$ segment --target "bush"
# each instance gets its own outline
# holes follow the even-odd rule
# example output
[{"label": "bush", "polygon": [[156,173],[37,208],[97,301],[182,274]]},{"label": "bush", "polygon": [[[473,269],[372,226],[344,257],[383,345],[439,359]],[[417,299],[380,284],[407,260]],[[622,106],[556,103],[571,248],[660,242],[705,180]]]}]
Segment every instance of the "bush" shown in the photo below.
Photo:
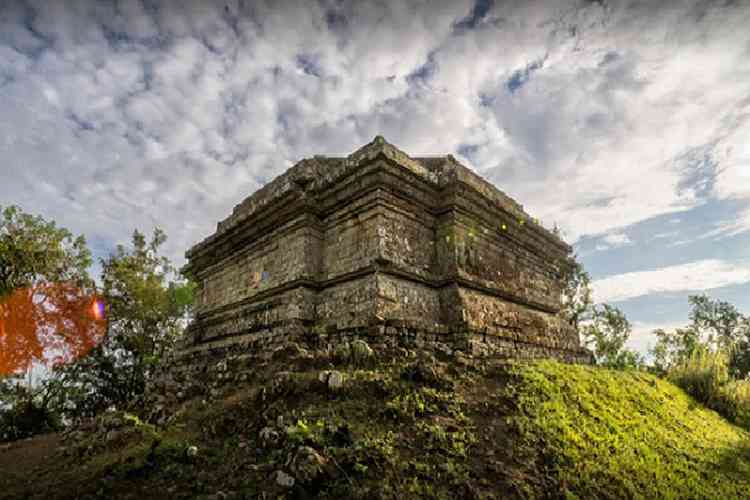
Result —
[{"label": "bush", "polygon": [[667,378],[680,387],[702,404],[716,411],[733,422],[746,428],[750,429],[750,381],[732,379],[729,374],[730,357],[723,351],[713,351],[701,346],[695,350],[691,356],[668,371]]},{"label": "bush", "polygon": [[725,416],[738,425],[750,430],[750,381],[746,380],[732,380],[721,388],[720,395],[717,405],[716,411]]},{"label": "bush", "polygon": [[14,406],[8,409],[0,410],[0,442],[11,441],[22,439],[43,433],[57,431],[62,428],[62,423],[59,415],[32,400],[22,400],[17,402]]},{"label": "bush", "polygon": [[729,382],[728,361],[728,356],[720,351],[715,352],[704,348],[697,348],[691,355],[668,371],[667,377],[674,383],[680,387],[697,400],[709,406],[720,397],[721,388]]}]

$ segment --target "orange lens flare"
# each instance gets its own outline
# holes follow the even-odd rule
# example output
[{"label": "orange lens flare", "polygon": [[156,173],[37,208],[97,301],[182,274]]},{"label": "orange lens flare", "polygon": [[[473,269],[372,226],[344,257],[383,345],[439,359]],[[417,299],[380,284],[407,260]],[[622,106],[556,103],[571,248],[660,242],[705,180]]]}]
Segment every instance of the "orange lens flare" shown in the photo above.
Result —
[{"label": "orange lens flare", "polygon": [[104,303],[100,300],[94,299],[91,306],[91,312],[93,316],[96,320],[104,320]]},{"label": "orange lens flare", "polygon": [[0,301],[0,374],[16,374],[28,370],[33,363],[40,363],[49,367],[74,361],[88,354],[103,338],[106,331],[105,305],[102,300],[69,283],[39,285],[16,290]]}]

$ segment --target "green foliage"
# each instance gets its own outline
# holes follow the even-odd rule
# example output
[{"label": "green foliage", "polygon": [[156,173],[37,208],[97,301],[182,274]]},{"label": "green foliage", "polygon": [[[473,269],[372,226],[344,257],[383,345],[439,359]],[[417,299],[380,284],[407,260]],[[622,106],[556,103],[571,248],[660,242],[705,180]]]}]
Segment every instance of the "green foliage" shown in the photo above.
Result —
[{"label": "green foliage", "polygon": [[429,387],[423,387],[399,394],[385,404],[384,414],[394,420],[406,422],[429,415],[433,415],[439,412],[446,411],[453,411],[458,401],[452,396],[450,392],[442,391]]},{"label": "green foliage", "polygon": [[0,227],[0,298],[19,288],[32,286],[40,282],[73,282],[81,288],[91,287],[92,283],[88,275],[87,270],[91,263],[91,256],[83,236],[74,237],[67,229],[57,227],[54,221],[47,221],[42,217],[25,213],[14,205],[1,210]]},{"label": "green foliage", "polygon": [[108,332],[104,341],[91,354],[74,365],[63,368],[64,377],[69,385],[78,389],[74,399],[76,416],[92,415],[111,405],[125,406],[136,405],[156,367],[173,348],[177,339],[182,333],[186,317],[192,304],[194,288],[193,283],[176,280],[176,273],[168,259],[158,253],[167,236],[160,229],[156,229],[151,240],[147,241],[143,234],[135,230],[130,250],[120,245],[107,259],[102,260],[102,291],[107,307]]},{"label": "green foliage", "polygon": [[2,400],[10,405],[6,408],[0,408],[0,442],[22,439],[38,434],[60,430],[62,426],[60,414],[46,399],[40,396],[38,392],[21,385],[15,385],[2,391]]},{"label": "green foliage", "polygon": [[318,419],[313,424],[308,423],[306,419],[300,419],[293,426],[289,426],[286,430],[287,439],[292,443],[299,445],[309,443],[317,443],[321,442],[321,437],[325,430],[325,421]]},{"label": "green foliage", "polygon": [[396,458],[395,454],[396,434],[391,431],[383,433],[366,432],[361,439],[355,442],[352,449],[356,457],[360,457],[356,462],[365,465],[370,465],[380,469],[387,465],[393,465]]},{"label": "green foliage", "polygon": [[453,432],[449,432],[442,426],[438,424],[430,424],[423,422],[417,422],[416,429],[422,434],[424,447],[430,450],[439,452],[449,456],[460,457],[466,457],[469,446],[476,442],[477,438],[468,428],[457,429]]},{"label": "green foliage", "polygon": [[732,421],[750,430],[750,381],[743,380],[739,381],[732,379],[729,372],[730,356],[723,350],[714,351],[704,346],[700,346],[686,359],[677,364],[670,369],[667,376],[670,380],[683,389],[701,403],[723,415]]},{"label": "green foliage", "polygon": [[673,367],[688,361],[699,348],[728,354],[728,372],[732,377],[741,379],[750,376],[750,317],[742,315],[731,303],[711,299],[705,295],[689,296],[691,308],[690,318],[691,322],[688,326],[669,332],[662,330],[654,330],[657,342],[652,351],[656,368],[665,373]]},{"label": "green foliage", "polygon": [[[281,391],[264,400],[255,396],[268,379],[257,379],[230,396],[206,404],[192,400],[167,427],[156,429],[132,414],[108,412],[97,420],[108,430],[107,417],[124,422],[113,439],[88,439],[83,456],[75,453],[40,475],[39,483],[29,488],[19,480],[8,489],[13,497],[41,496],[51,489],[61,497],[88,497],[105,485],[99,496],[147,496],[156,491],[171,497],[186,498],[223,491],[242,496],[275,498],[279,491],[271,473],[287,467],[297,445],[311,445],[328,461],[322,476],[312,484],[301,485],[314,498],[555,498],[748,497],[750,478],[750,435],[703,407],[671,383],[637,370],[620,371],[547,362],[511,365],[486,363],[483,369],[451,373],[452,384],[431,384],[419,372],[445,373],[446,365],[428,363],[421,369],[408,360],[381,361],[369,368],[346,373],[352,389],[331,397],[326,391],[308,390],[317,385],[318,368],[307,364],[294,378],[299,391]],[[258,431],[281,417],[289,424],[285,438],[257,453]],[[404,410],[396,420],[381,413],[388,400]],[[287,361],[280,359],[264,366],[264,371],[289,370]],[[184,451],[192,444],[198,447],[198,454],[189,459]]]},{"label": "green foliage", "polygon": [[597,363],[613,368],[638,368],[644,366],[644,359],[638,352],[624,347],[633,328],[621,310],[608,304],[595,305],[593,301],[590,277],[573,255],[561,263],[562,301],[561,315],[578,331],[584,345],[593,351]]},{"label": "green foliage", "polygon": [[56,227],[55,223],[23,212],[18,207],[12,206],[0,211],[0,374],[22,373],[36,364],[52,365],[52,358],[74,358],[85,352],[101,329],[94,331],[81,313],[85,309],[94,286],[87,272],[91,257],[83,236],[74,237],[67,229]]},{"label": "green foliage", "polygon": [[699,332],[692,328],[689,327],[685,328],[678,328],[671,332],[659,328],[652,333],[657,337],[657,341],[651,352],[654,359],[654,365],[657,370],[662,373],[666,373],[670,367],[690,358],[695,351],[701,344]]},{"label": "green foliage", "polygon": [[625,347],[627,341],[632,330],[631,324],[626,318],[623,312],[614,306],[603,304],[593,307],[591,320],[582,326],[581,335],[586,346],[592,349],[598,364],[613,368],[636,368],[642,365],[643,361],[638,353]]},{"label": "green foliage", "polygon": [[732,421],[750,431],[750,381],[746,380],[731,380],[721,388],[717,406],[714,409]]},{"label": "green foliage", "polygon": [[63,429],[63,416],[67,393],[60,378],[53,375],[36,384],[24,384],[20,379],[13,377],[0,378],[0,442],[26,438],[39,434]]},{"label": "green foliage", "polygon": [[750,457],[746,453],[750,434],[726,422],[714,413],[699,406],[680,389],[666,381],[640,371],[618,371],[592,367],[565,365],[553,362],[541,362],[530,365],[517,365],[507,394],[517,405],[519,412],[508,420],[525,445],[543,452],[536,466],[553,483],[549,486],[568,498],[745,498],[750,485]]},{"label": "green foliage", "polygon": [[385,413],[397,420],[408,421],[425,415],[430,409],[429,405],[418,391],[396,396],[385,404]]},{"label": "green foliage", "polygon": [[680,387],[700,402],[710,407],[714,404],[722,386],[729,382],[728,361],[727,355],[723,352],[712,351],[704,346],[700,346],[692,352],[690,356],[672,367],[667,374],[668,379]]},{"label": "green foliage", "polygon": [[725,301],[713,300],[705,295],[689,296],[691,308],[690,318],[693,326],[696,330],[704,333],[708,344],[717,348],[729,351],[741,338],[747,319],[737,310],[735,306]]},{"label": "green foliage", "polygon": [[562,292],[562,306],[561,315],[572,325],[578,330],[580,325],[586,318],[590,311],[593,304],[592,293],[590,282],[590,277],[581,264],[577,261],[575,255],[568,258],[560,264],[561,274],[561,280],[563,285]]}]

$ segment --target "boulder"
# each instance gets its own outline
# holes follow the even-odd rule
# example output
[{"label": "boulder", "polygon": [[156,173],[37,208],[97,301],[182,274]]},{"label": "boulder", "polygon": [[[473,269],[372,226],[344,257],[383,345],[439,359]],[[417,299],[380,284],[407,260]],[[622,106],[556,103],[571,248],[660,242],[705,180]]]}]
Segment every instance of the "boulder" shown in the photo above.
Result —
[{"label": "boulder", "polygon": [[296,451],[289,464],[289,468],[296,479],[303,483],[310,483],[324,473],[328,461],[314,449],[308,446],[300,446]]},{"label": "boulder", "polygon": [[327,385],[330,390],[336,391],[342,388],[344,383],[344,375],[339,371],[334,370],[329,373],[327,380]]},{"label": "boulder", "polygon": [[277,443],[279,439],[279,435],[277,431],[270,427],[264,427],[259,433],[260,442],[264,447],[268,447],[272,446]]},{"label": "boulder", "polygon": [[373,350],[364,340],[358,339],[351,342],[351,355],[352,359],[356,362],[361,362],[366,360],[373,356]]},{"label": "boulder", "polygon": [[327,384],[330,371],[328,370],[324,370],[319,373],[318,379],[319,381],[320,382],[324,384]]},{"label": "boulder", "polygon": [[350,343],[345,342],[336,346],[334,350],[334,355],[341,359],[349,359],[351,355]]},{"label": "boulder", "polygon": [[293,487],[295,483],[295,478],[281,470],[277,470],[274,475],[275,482],[280,486],[287,488]]},{"label": "boulder", "polygon": [[318,379],[321,383],[326,384],[329,390],[333,391],[337,391],[343,387],[344,379],[344,375],[340,371],[334,370],[324,370],[319,373]]}]

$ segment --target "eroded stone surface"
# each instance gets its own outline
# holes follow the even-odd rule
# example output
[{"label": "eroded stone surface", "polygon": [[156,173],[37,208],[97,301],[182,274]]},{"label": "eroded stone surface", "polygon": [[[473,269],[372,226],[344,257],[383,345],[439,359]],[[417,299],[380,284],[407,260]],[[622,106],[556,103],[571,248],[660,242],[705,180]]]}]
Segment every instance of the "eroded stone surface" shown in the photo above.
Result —
[{"label": "eroded stone surface", "polygon": [[316,348],[329,348],[342,358],[359,356],[358,338],[373,346],[425,347],[453,355],[484,355],[523,358],[550,357],[576,362],[590,362],[590,354],[580,346],[576,331],[560,318],[561,264],[572,248],[532,220],[519,204],[451,157],[412,158],[379,137],[345,158],[316,157],[303,160],[236,206],[230,216],[218,224],[216,232],[188,251],[185,272],[199,284],[197,313],[183,340],[177,357],[182,366],[202,366],[202,378],[238,381],[234,359],[257,355],[266,360],[281,346],[314,340]]}]

